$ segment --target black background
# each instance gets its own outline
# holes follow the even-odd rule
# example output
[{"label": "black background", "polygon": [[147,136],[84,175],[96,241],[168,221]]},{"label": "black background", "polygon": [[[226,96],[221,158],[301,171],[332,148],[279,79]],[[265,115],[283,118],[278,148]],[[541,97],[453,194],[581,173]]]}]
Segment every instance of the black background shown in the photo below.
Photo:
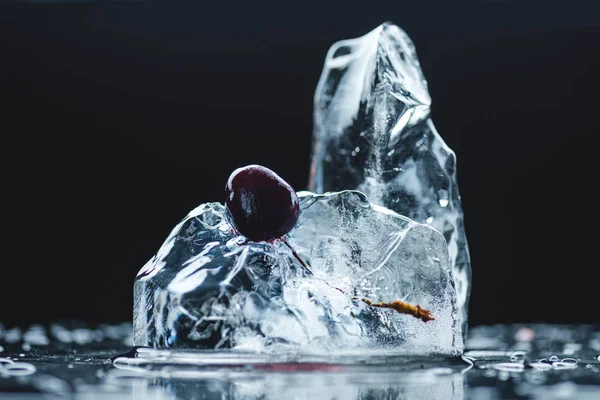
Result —
[{"label": "black background", "polygon": [[141,266],[155,253],[172,228],[192,208],[205,201],[223,201],[224,182],[234,168],[255,162],[272,168],[299,190],[307,186],[312,126],[312,98],[327,49],[335,40],[360,36],[388,19],[404,28],[415,43],[433,100],[432,116],[439,131],[458,156],[458,174],[473,265],[473,286],[470,312],[471,324],[544,321],[557,323],[599,322],[598,237],[598,92],[600,88],[600,12],[594,1],[443,1],[439,2],[397,1],[387,3],[342,1],[257,3],[253,2],[57,2],[41,1],[0,5],[0,117],[4,237],[0,259],[0,320],[8,325],[76,318],[92,322],[113,322],[131,319],[133,279]]}]

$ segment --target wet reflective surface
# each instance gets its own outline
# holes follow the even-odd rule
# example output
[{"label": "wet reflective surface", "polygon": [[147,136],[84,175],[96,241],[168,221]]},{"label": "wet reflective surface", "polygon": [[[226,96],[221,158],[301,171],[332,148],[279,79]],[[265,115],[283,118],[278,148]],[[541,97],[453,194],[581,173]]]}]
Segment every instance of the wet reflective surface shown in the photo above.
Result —
[{"label": "wet reflective surface", "polygon": [[481,326],[471,328],[464,357],[457,359],[406,357],[388,354],[342,354],[332,357],[278,354],[267,357],[249,353],[215,352],[179,352],[142,348],[131,350],[131,324],[90,326],[68,323],[10,329],[0,328],[0,399],[33,399],[60,398],[87,399],[257,399],[306,398],[341,399],[503,399],[523,398],[544,399],[600,399],[600,326],[584,325],[573,326],[537,325]]}]

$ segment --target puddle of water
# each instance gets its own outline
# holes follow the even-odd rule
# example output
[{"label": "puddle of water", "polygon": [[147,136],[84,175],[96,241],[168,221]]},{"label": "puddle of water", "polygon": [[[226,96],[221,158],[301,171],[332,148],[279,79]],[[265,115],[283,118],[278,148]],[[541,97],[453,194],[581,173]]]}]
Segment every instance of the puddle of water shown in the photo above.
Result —
[{"label": "puddle of water", "polygon": [[356,352],[341,353],[334,356],[282,354],[266,355],[228,351],[189,351],[141,348],[131,350],[131,324],[86,326],[73,323],[0,330],[0,392],[19,393],[33,399],[56,395],[80,399],[112,398],[117,399],[179,399],[196,398],[267,399],[296,398],[351,399],[470,399],[483,398],[600,399],[600,357],[598,347],[600,336],[600,326],[514,325],[472,327],[463,359],[410,357],[385,353],[367,355]]}]

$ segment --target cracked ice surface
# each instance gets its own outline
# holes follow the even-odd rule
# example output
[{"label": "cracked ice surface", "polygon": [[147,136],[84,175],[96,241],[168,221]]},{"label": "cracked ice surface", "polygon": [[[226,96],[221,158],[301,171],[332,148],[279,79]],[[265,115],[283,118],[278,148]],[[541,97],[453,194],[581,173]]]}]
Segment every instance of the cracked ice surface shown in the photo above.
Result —
[{"label": "cracked ice surface", "polygon": [[[134,285],[134,344],[143,346],[189,348],[228,348],[257,351],[279,351],[283,349],[299,349],[306,352],[340,351],[361,349],[384,350],[388,353],[457,355],[464,347],[446,241],[438,231],[379,206],[371,205],[362,193],[353,190],[323,195],[300,192],[301,210],[299,221],[288,237],[289,242],[313,271],[313,276],[307,272],[283,242],[250,242],[235,233],[226,221],[224,206],[219,203],[207,203],[196,208],[173,230],[156,255],[140,270]],[[436,319],[427,323],[391,310],[370,307],[352,296],[364,296],[376,301],[404,300],[430,310]]]},{"label": "cracked ice surface", "polygon": [[466,334],[468,301],[470,291],[471,269],[460,198],[456,177],[456,156],[439,135],[429,117],[431,100],[413,43],[403,30],[387,22],[361,38],[338,41],[329,50],[315,95],[313,156],[310,189],[318,193],[356,188],[365,193],[373,203],[385,206],[416,221],[431,225],[443,234],[448,244],[463,329]]}]

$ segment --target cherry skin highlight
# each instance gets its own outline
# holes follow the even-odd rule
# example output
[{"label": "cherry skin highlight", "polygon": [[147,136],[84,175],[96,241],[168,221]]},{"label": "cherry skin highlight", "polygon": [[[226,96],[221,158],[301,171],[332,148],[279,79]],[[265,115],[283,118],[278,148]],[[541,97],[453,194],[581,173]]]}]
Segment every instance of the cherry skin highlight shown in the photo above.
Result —
[{"label": "cherry skin highlight", "polygon": [[298,196],[292,187],[274,172],[268,168],[258,165],[249,165],[233,171],[229,178],[225,189],[226,199],[225,203],[229,222],[239,233],[253,241],[269,241],[280,238],[289,232],[295,225],[298,219],[300,211]]}]

